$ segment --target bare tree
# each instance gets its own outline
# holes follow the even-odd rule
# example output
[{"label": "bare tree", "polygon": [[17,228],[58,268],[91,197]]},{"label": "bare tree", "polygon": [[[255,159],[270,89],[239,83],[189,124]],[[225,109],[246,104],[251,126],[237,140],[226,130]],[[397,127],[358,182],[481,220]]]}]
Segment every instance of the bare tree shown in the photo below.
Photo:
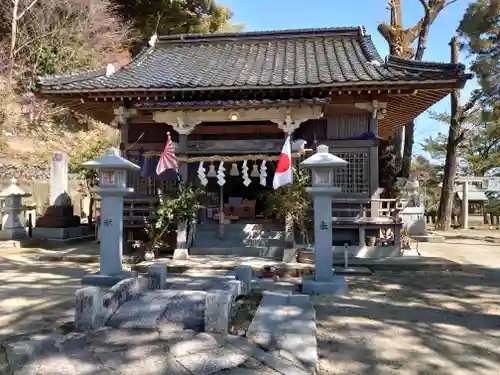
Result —
[{"label": "bare tree", "polygon": [[[456,2],[458,0],[419,0],[424,10],[424,15],[418,22],[411,27],[406,29],[403,27],[402,16],[401,0],[389,0],[389,7],[391,15],[389,24],[385,23],[379,24],[378,29],[389,45],[390,53],[399,57],[421,61],[423,58],[427,43],[428,36],[430,28],[441,11],[446,7]],[[399,130],[393,137],[396,155],[399,160],[402,156],[401,169],[401,175],[408,178],[410,175],[411,162],[414,139],[414,123],[412,122],[405,125],[404,130],[405,135],[403,151],[401,154],[401,145],[403,137],[403,129]],[[418,41],[416,52],[413,47],[414,41]]]},{"label": "bare tree", "polygon": [[[12,3],[6,2],[0,3],[0,28],[9,22],[13,31],[9,37],[0,41],[0,54],[6,62],[3,66],[8,68],[4,75],[6,81],[15,84],[10,86],[11,90],[5,90],[8,100],[1,100],[0,111],[10,119],[4,123],[10,127],[9,132],[24,131],[28,128],[39,133],[40,137],[61,131],[85,129],[86,123],[82,117],[62,108],[57,108],[35,99],[29,93],[35,84],[38,76],[64,73],[80,69],[93,68],[109,62],[129,62],[128,46],[131,27],[109,11],[107,1],[97,0],[12,0]],[[17,109],[17,117],[12,108]]]},{"label": "bare tree", "polygon": [[20,10],[20,0],[12,0],[13,6],[12,4],[11,27],[10,47],[9,52],[9,60],[8,83],[10,87],[12,84],[12,79],[13,69],[15,65],[15,52],[17,41],[17,35],[18,23],[29,10],[34,7],[38,0],[32,0],[24,9]]}]

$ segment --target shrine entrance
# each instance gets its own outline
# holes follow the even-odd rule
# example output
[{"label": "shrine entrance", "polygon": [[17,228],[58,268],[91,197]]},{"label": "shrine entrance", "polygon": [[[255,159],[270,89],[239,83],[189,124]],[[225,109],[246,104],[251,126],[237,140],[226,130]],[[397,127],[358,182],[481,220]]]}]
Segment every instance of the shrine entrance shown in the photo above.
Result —
[{"label": "shrine entrance", "polygon": [[[223,212],[226,220],[250,220],[264,218],[266,209],[266,197],[272,189],[272,172],[274,169],[272,162],[260,160],[250,161],[241,160],[228,163],[223,163],[224,170],[222,175],[220,163],[213,163],[208,166],[206,176],[206,184],[204,188],[207,199],[206,205],[207,209],[207,219],[219,219],[218,213]],[[271,170],[268,176],[268,167]],[[203,185],[203,178],[200,178],[201,181]]]}]

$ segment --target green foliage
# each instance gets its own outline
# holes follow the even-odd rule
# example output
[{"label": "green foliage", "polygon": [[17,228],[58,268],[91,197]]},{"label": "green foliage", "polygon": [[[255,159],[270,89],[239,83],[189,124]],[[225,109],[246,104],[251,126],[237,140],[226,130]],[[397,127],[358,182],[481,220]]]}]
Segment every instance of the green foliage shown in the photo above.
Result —
[{"label": "green foliage", "polygon": [[[487,111],[482,111],[481,108],[477,108],[466,117],[462,126],[464,130],[463,140],[458,145],[457,151],[458,157],[458,172],[461,174],[466,174],[478,176],[483,176],[497,172],[496,170],[500,164],[500,119],[495,112]],[[442,162],[446,156],[446,152],[448,137],[443,132],[434,137],[428,137],[422,143],[423,149],[431,154],[432,158]],[[432,113],[431,117],[449,125],[449,115]]]},{"label": "green foliage", "polygon": [[424,194],[425,199],[424,204],[427,212],[433,212],[437,211],[439,202],[440,186],[443,176],[443,166],[438,164],[434,164],[425,157],[421,155],[417,155],[412,161],[411,172],[412,177],[418,180]]},{"label": "green foliage", "polygon": [[159,195],[159,204],[156,213],[156,223],[145,222],[146,225],[145,230],[148,239],[147,243],[136,243],[136,247],[144,246],[146,250],[155,252],[165,244],[166,235],[175,230],[177,224],[182,223],[189,223],[197,219],[198,212],[203,207],[201,201],[203,190],[189,186],[185,186],[173,197]]},{"label": "green foliage", "polygon": [[396,197],[398,193],[397,189],[395,184],[397,175],[397,169],[396,154],[394,146],[390,143],[381,142],[379,149],[379,186],[384,189],[384,197],[391,198]]},{"label": "green foliage", "polygon": [[196,219],[199,211],[203,207],[201,203],[202,189],[197,188],[190,186],[185,186],[173,197],[160,197],[160,203],[156,215],[157,219],[156,228],[163,228],[178,222],[190,222]]},{"label": "green foliage", "polygon": [[243,27],[239,25],[230,26],[229,21],[233,14],[231,10],[223,6],[218,4],[213,0],[111,0],[111,8],[121,17],[125,20],[131,22],[134,28],[144,36],[148,37],[156,33],[160,35],[167,35],[189,33],[210,33],[218,31],[223,27],[228,32],[233,26],[237,29]]},{"label": "green foliage", "polygon": [[96,158],[102,155],[105,149],[112,146],[112,141],[109,139],[103,138],[99,138],[86,144],[82,144],[79,149],[69,158],[68,167],[69,173],[76,174],[81,179],[87,182],[88,187],[96,186],[98,181],[98,172],[94,169],[89,169],[82,166],[83,163]]},{"label": "green foliage", "polygon": [[460,34],[465,40],[468,49],[474,60],[471,66],[472,71],[476,73],[481,87],[481,91],[477,92],[483,101],[492,109],[500,110],[500,15],[500,0],[475,0],[468,7],[460,23],[458,30]]},{"label": "green foliage", "polygon": [[280,221],[285,222],[287,215],[290,214],[299,232],[305,237],[307,232],[307,225],[311,216],[312,204],[309,196],[306,190],[309,184],[309,171],[302,169],[294,168],[293,173],[293,183],[289,188],[285,187],[274,190],[265,196],[266,204],[265,214],[269,216],[274,216]]}]

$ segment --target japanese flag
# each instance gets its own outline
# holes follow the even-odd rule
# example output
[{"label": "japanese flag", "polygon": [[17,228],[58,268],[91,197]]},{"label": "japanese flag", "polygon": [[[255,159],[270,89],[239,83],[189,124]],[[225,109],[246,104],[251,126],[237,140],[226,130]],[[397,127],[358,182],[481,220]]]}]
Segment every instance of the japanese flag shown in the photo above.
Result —
[{"label": "japanese flag", "polygon": [[278,161],[276,170],[274,175],[273,182],[273,188],[278,189],[279,187],[287,185],[292,183],[293,177],[291,162],[291,146],[290,133],[285,141],[280,157]]}]

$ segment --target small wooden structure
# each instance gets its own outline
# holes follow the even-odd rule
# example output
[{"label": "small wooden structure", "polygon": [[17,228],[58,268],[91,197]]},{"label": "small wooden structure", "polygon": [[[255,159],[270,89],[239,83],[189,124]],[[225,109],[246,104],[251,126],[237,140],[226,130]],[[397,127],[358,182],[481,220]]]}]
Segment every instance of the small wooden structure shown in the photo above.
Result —
[{"label": "small wooden structure", "polygon": [[[229,198],[247,199],[249,205],[255,205],[256,215],[261,211],[259,194],[245,194],[240,177],[232,178],[228,175],[233,163],[241,171],[243,161],[248,161],[250,170],[255,162],[259,168],[264,162],[269,170],[267,178],[258,192],[262,195],[271,185],[273,165],[289,132],[295,140],[305,140],[310,149],[325,143],[336,156],[348,161],[348,166],[335,172],[335,180],[342,190],[333,200],[332,213],[334,228],[352,228],[379,227],[381,205],[378,172],[378,139],[390,137],[395,131],[456,89],[462,88],[469,76],[460,64],[416,62],[392,56],[382,60],[365,28],[337,28],[199,35],[181,35],[152,38],[149,45],[126,66],[44,78],[38,84],[38,96],[88,115],[121,129],[121,150],[128,159],[143,166],[143,175],[130,176],[135,193],[124,202],[128,226],[140,226],[144,215],[151,215],[156,199],[157,190],[167,191],[175,188],[175,178],[156,177],[147,166],[148,160],[155,163],[170,131],[176,144],[182,182],[197,182],[197,166],[202,160],[206,167],[225,161],[227,183],[222,188],[224,195],[223,209],[245,210],[236,203],[228,202]],[[219,188],[212,177],[207,186],[207,205],[213,214],[221,206]],[[362,235],[360,230],[352,245],[362,245]],[[259,186],[254,178],[250,187]]]}]

